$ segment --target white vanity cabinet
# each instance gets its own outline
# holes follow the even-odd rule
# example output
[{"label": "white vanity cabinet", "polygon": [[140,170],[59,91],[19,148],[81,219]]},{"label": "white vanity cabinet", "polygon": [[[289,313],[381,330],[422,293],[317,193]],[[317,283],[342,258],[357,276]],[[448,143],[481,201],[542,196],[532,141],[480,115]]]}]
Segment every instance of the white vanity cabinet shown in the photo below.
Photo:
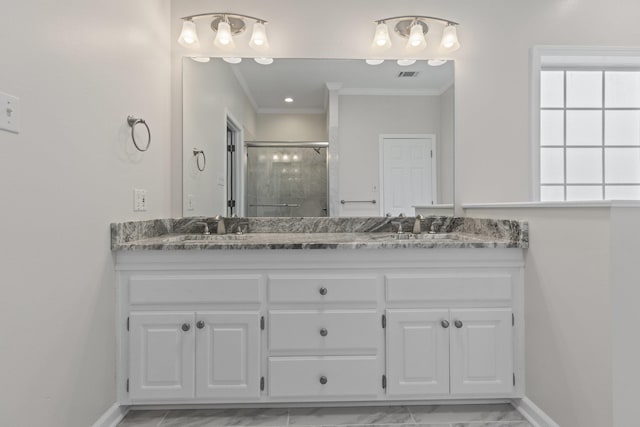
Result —
[{"label": "white vanity cabinet", "polygon": [[355,402],[463,401],[520,398],[524,390],[523,258],[521,249],[432,249],[324,250],[168,251],[135,251],[118,253],[118,394],[121,405],[199,404],[242,404],[261,405],[290,403]]}]

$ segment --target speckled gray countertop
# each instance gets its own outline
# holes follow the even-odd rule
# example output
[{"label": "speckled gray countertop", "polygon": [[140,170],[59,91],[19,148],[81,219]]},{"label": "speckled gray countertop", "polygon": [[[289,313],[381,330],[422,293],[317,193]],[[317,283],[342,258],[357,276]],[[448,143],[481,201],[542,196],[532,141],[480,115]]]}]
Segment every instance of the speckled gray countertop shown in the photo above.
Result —
[{"label": "speckled gray countertop", "polygon": [[[234,231],[240,223],[249,231],[241,235],[234,233],[215,235],[216,223],[215,218],[191,217],[192,218],[166,219],[118,223],[111,224],[112,251],[160,250],[201,250],[224,249],[240,250],[261,249],[385,249],[408,248],[528,248],[528,223],[519,221],[484,219],[461,217],[427,217],[421,220],[421,227],[425,232],[418,234],[411,233],[416,218],[356,217],[336,218],[224,218],[226,231]],[[202,222],[206,222],[212,231],[212,235],[204,235]],[[399,237],[396,232],[399,221],[407,232]],[[427,233],[432,229],[437,233]]]}]

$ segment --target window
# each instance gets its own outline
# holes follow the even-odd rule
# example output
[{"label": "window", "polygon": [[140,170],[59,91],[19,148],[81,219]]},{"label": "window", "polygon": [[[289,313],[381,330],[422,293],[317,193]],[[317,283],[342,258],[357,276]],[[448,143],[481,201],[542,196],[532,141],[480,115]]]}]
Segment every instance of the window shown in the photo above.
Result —
[{"label": "window", "polygon": [[640,199],[640,68],[597,68],[592,67],[557,67],[541,68],[540,75],[539,135],[539,192],[541,201],[562,201],[618,199]]}]

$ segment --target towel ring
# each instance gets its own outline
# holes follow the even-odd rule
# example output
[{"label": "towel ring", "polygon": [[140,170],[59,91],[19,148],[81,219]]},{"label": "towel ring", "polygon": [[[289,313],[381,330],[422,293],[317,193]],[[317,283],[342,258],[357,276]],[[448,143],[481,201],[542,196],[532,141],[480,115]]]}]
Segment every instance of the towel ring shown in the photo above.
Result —
[{"label": "towel ring", "polygon": [[[199,171],[204,171],[206,167],[206,156],[203,150],[200,150],[194,147],[193,151],[193,155],[196,156],[196,165]],[[202,167],[200,160],[202,157]]]},{"label": "towel ring", "polygon": [[[151,136],[150,129],[148,125],[145,120],[141,118],[137,118],[131,115],[127,117],[127,121],[131,129],[131,134],[133,141],[134,145],[139,152],[144,152],[148,150],[150,146],[151,140]],[[144,149],[139,146],[136,140],[134,131],[137,124],[142,124],[146,127],[148,135],[148,140],[145,148]]]}]

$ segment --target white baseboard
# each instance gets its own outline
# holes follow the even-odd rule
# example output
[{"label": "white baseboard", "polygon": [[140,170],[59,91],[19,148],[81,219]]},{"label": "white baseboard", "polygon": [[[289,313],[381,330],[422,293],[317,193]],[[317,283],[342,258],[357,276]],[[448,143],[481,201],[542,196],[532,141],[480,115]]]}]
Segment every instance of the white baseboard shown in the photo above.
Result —
[{"label": "white baseboard", "polygon": [[515,409],[523,415],[527,420],[531,424],[535,427],[561,427],[555,421],[529,399],[525,397],[521,399],[515,399],[511,402]]},{"label": "white baseboard", "polygon": [[129,410],[129,406],[123,406],[117,403],[115,403],[94,423],[92,427],[116,427],[119,422],[125,417]]}]

